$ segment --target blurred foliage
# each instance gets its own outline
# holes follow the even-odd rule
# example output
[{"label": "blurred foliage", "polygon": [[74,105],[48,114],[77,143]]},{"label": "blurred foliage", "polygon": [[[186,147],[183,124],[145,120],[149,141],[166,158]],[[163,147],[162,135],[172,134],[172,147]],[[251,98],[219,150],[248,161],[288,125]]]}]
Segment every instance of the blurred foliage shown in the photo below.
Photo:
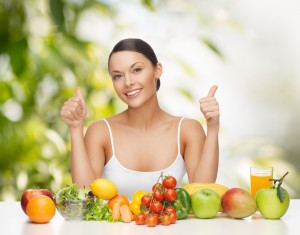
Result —
[{"label": "blurred foliage", "polygon": [[[110,48],[102,43],[97,43],[82,39],[76,31],[82,15],[91,10],[97,14],[103,21],[111,23],[114,29],[112,33],[124,30],[124,25],[117,19],[118,9],[114,1],[96,0],[12,0],[0,2],[0,200],[19,200],[22,192],[27,188],[46,188],[54,192],[66,184],[71,182],[69,157],[70,147],[68,128],[59,118],[59,111],[64,101],[74,94],[76,86],[81,86],[89,109],[86,123],[109,116],[119,111],[122,107],[113,90],[107,71],[107,58]],[[202,1],[190,1],[191,5],[177,0],[175,5],[172,1],[159,1],[143,0],[136,3],[150,12],[154,12],[163,7],[172,9],[179,14],[184,10],[189,14],[193,14],[204,24],[211,25],[210,16],[205,13],[210,11],[201,10]],[[223,60],[223,54],[208,36],[199,37],[199,42],[208,47],[215,54]],[[188,77],[196,77],[192,67],[179,58],[177,62]],[[188,89],[178,86],[178,94],[192,102],[196,100]],[[103,34],[108,33],[103,28]],[[193,6],[200,3],[198,7]]]},{"label": "blurred foliage", "polygon": [[106,18],[108,14],[113,15],[113,9],[100,1],[64,1],[60,0],[42,1],[33,1],[14,0],[0,2],[0,109],[0,147],[1,151],[0,166],[0,200],[7,198],[19,199],[22,191],[26,188],[47,188],[53,191],[58,189],[63,184],[70,183],[68,128],[59,118],[59,111],[63,102],[75,93],[75,86],[82,85],[87,100],[96,95],[104,96],[107,102],[88,103],[92,108],[88,115],[87,121],[98,118],[100,114],[106,116],[115,112],[115,97],[106,74],[106,62],[100,63],[99,57],[108,52],[100,45],[96,48],[92,43],[81,40],[75,33],[75,29],[80,13],[90,8],[94,8]]},{"label": "blurred foliage", "polygon": [[[46,188],[54,192],[64,185],[71,182],[69,162],[70,145],[68,128],[59,118],[59,111],[64,101],[75,93],[75,86],[81,86],[89,109],[87,123],[116,113],[120,108],[120,103],[116,98],[107,71],[107,59],[108,51],[107,46],[81,39],[76,31],[81,16],[89,10],[96,11],[99,16],[112,22],[115,31],[122,30],[123,25],[115,19],[117,12],[115,3],[109,1],[77,0],[13,0],[0,2],[0,128],[1,132],[0,139],[1,156],[0,161],[0,200],[19,200],[22,192],[27,188]],[[137,3],[151,12],[156,10],[155,3],[150,0],[144,0]],[[178,89],[179,93],[192,100],[192,96],[188,90]],[[193,72],[189,65],[182,63],[182,68],[192,76]],[[213,44],[206,40],[206,44],[216,53],[221,54]],[[166,7],[172,3],[166,2]],[[102,33],[106,33],[104,28]]]}]

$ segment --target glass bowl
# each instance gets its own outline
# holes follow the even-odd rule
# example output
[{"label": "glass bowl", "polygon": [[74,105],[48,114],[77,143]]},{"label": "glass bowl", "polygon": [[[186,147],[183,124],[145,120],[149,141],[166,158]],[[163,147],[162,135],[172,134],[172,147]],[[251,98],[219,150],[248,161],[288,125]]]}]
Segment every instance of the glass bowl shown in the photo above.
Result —
[{"label": "glass bowl", "polygon": [[58,202],[60,203],[55,202],[56,207],[61,216],[68,220],[83,220],[85,216],[85,214],[87,210],[87,205],[89,200],[93,200],[91,199],[86,199],[84,200],[76,200],[64,201]]}]

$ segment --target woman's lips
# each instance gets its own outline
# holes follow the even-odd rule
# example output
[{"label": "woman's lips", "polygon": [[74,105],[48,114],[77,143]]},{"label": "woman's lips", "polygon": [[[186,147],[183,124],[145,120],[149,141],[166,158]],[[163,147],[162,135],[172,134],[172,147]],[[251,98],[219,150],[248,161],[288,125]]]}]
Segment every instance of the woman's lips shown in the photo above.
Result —
[{"label": "woman's lips", "polygon": [[131,97],[136,95],[143,89],[137,89],[130,91],[124,94],[127,95],[125,96]]}]

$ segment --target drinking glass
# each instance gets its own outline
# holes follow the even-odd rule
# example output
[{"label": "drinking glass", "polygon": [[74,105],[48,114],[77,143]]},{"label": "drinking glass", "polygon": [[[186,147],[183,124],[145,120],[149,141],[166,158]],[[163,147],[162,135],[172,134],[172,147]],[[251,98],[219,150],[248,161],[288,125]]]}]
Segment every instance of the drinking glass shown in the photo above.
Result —
[{"label": "drinking glass", "polygon": [[252,197],[255,198],[256,196],[257,191],[262,188],[268,188],[272,186],[273,185],[273,181],[268,180],[273,178],[273,167],[250,167],[250,175],[251,193]]}]

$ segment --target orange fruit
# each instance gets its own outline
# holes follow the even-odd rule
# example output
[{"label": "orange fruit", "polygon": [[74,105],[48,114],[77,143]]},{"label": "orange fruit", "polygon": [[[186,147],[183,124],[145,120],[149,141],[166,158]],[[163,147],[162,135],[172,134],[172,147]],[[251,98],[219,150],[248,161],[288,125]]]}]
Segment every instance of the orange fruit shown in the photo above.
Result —
[{"label": "orange fruit", "polygon": [[114,205],[114,204],[118,203],[121,206],[125,204],[129,205],[129,201],[127,197],[123,195],[119,194],[121,195],[118,195],[108,201],[108,206],[112,209]]},{"label": "orange fruit", "polygon": [[46,223],[48,222],[54,217],[56,210],[55,204],[52,199],[47,196],[43,195],[38,195],[30,200],[27,205],[26,209],[26,213],[31,221],[35,223]]}]

